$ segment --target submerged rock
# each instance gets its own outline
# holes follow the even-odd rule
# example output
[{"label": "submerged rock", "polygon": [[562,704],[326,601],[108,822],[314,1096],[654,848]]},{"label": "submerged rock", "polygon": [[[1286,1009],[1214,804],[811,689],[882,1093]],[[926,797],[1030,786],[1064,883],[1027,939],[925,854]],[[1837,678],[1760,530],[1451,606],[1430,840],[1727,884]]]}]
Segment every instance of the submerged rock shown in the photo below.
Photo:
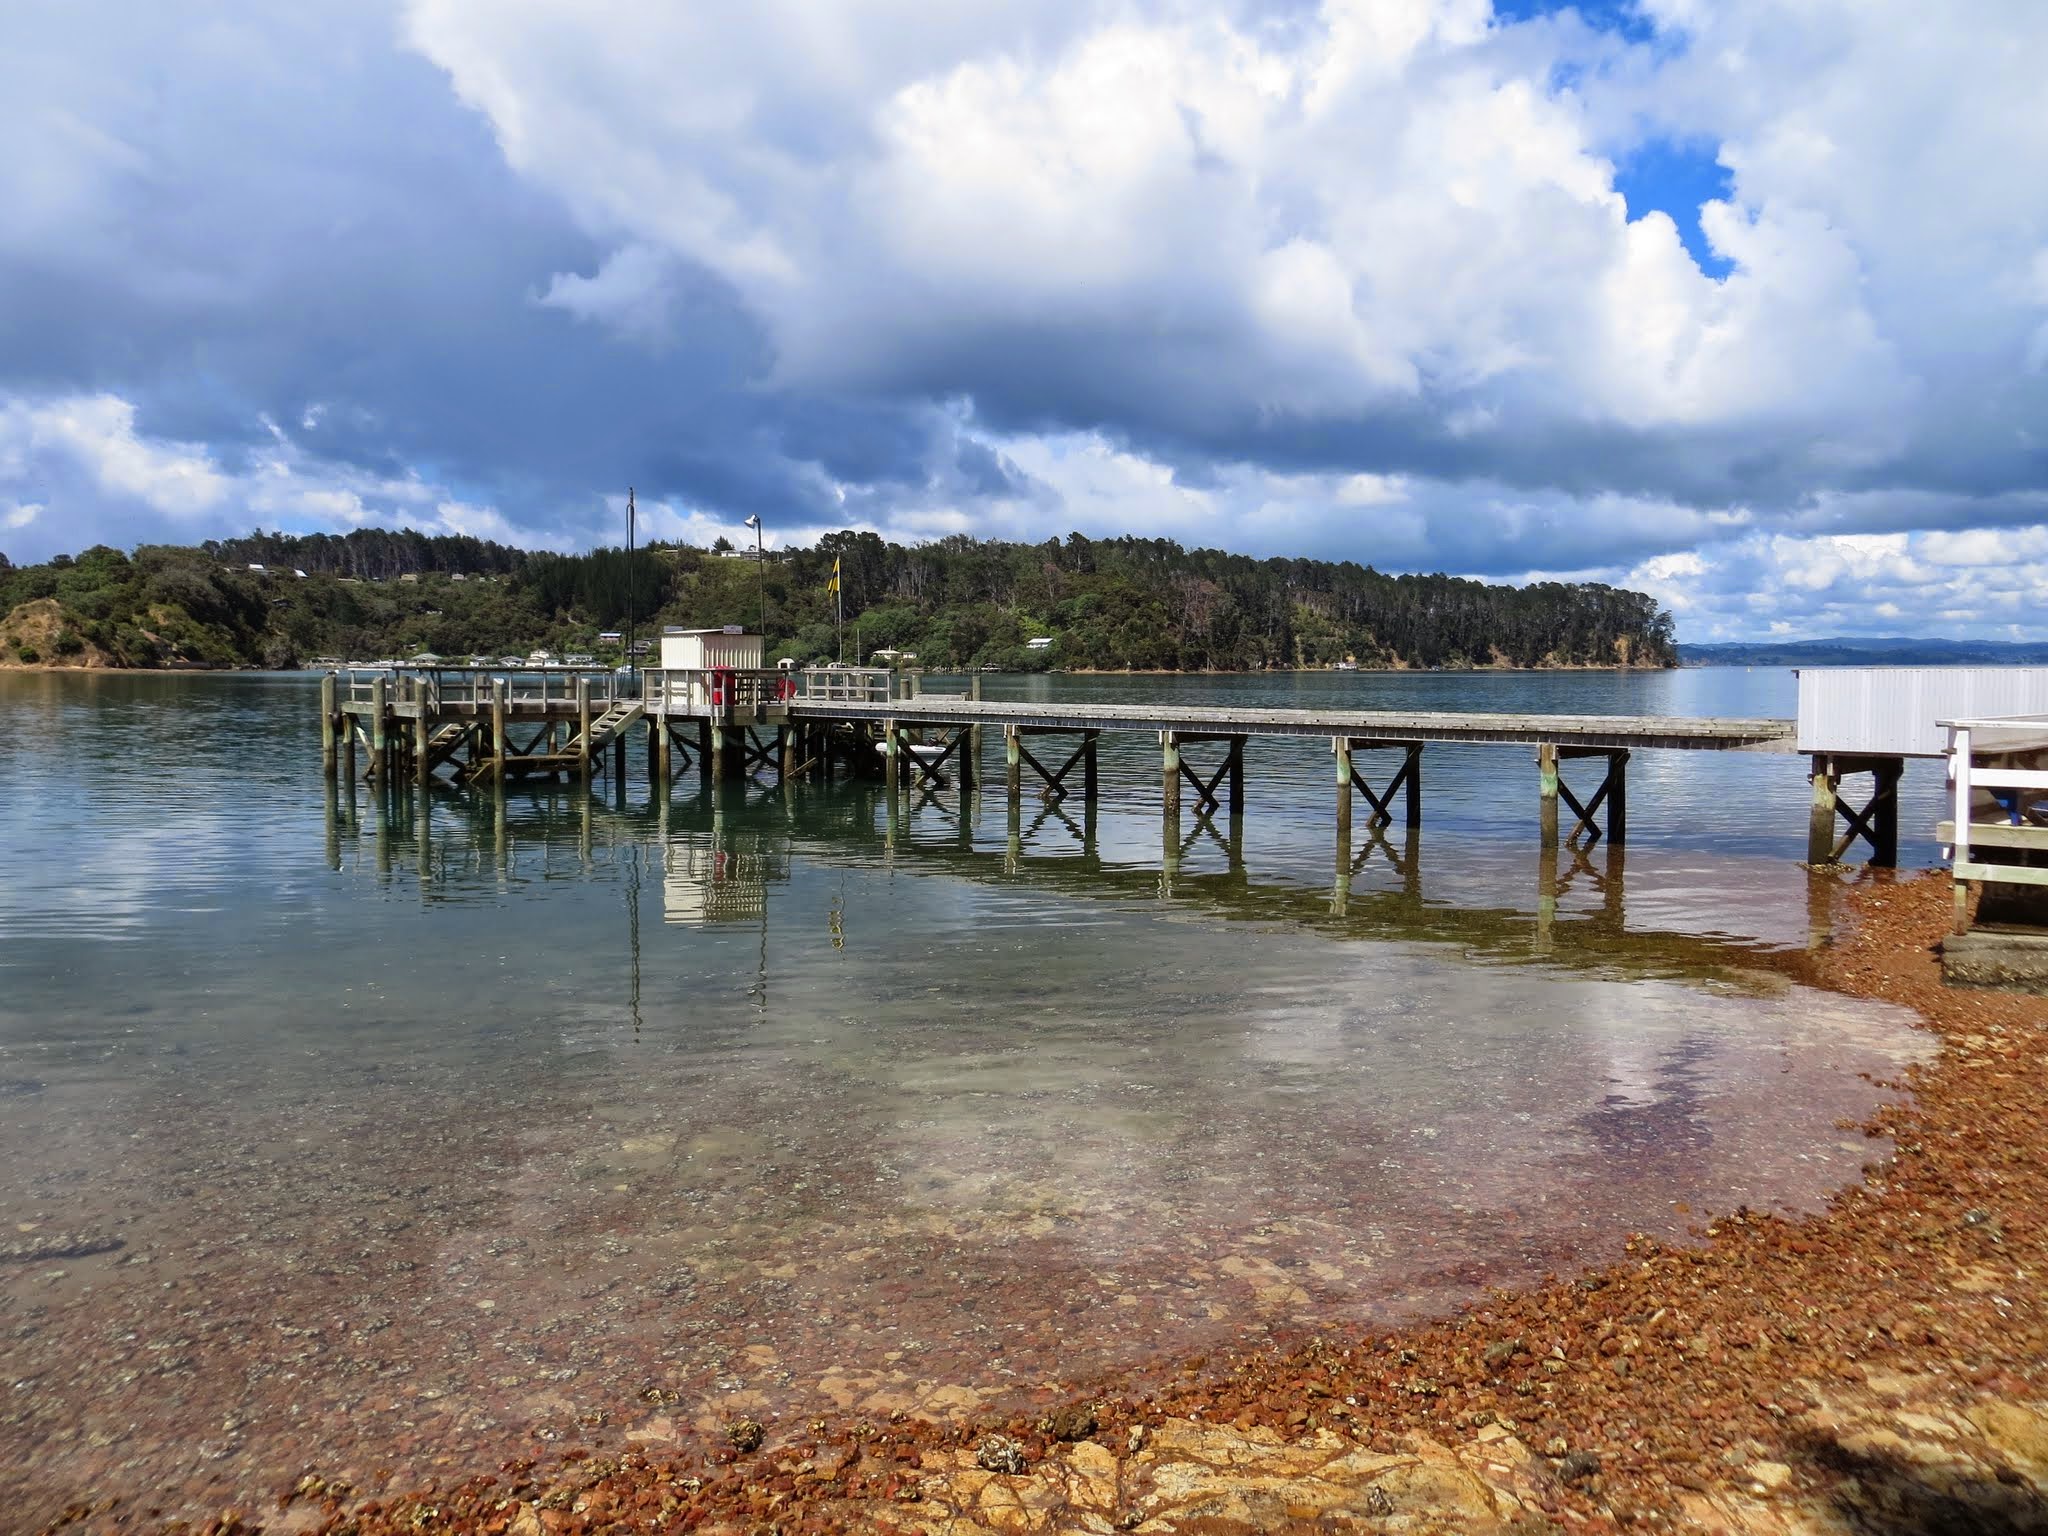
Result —
[{"label": "submerged rock", "polygon": [[1082,1440],[1095,1433],[1099,1422],[1094,1407],[1077,1403],[1057,1409],[1043,1417],[1038,1424],[1039,1430],[1050,1438],[1061,1442],[1074,1442]]},{"label": "submerged rock", "polygon": [[74,1259],[118,1250],[125,1247],[125,1240],[103,1234],[53,1233],[41,1236],[33,1236],[0,1244],[0,1263],[21,1263],[60,1259]]},{"label": "submerged rock", "polygon": [[728,1440],[736,1451],[742,1454],[750,1454],[760,1448],[765,1439],[765,1429],[759,1421],[751,1418],[740,1418],[728,1424],[726,1430]]},{"label": "submerged rock", "polygon": [[1006,1475],[1022,1475],[1028,1471],[1029,1465],[1023,1449],[1015,1442],[1003,1436],[991,1435],[981,1440],[976,1453],[976,1464],[984,1471]]}]

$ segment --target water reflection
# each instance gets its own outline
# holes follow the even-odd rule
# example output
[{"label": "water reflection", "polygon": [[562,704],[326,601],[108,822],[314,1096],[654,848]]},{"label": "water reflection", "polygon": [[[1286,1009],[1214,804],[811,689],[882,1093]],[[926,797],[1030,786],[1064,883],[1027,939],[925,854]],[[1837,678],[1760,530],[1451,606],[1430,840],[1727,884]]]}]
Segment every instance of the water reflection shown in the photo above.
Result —
[{"label": "water reflection", "polygon": [[1260,778],[1246,815],[1165,818],[1131,778],[1097,804],[1010,803],[1000,791],[883,797],[871,783],[678,785],[660,796],[635,777],[462,795],[323,791],[314,769],[252,784],[224,765],[191,801],[159,809],[120,763],[75,754],[34,793],[97,828],[22,865],[0,957],[0,1225],[117,1238],[122,1246],[51,1264],[0,1265],[12,1397],[0,1427],[0,1507],[43,1511],[80,1492],[143,1491],[180,1510],[218,1508],[306,1470],[405,1477],[578,1443],[657,1445],[729,1411],[959,1412],[1063,1382],[1301,1328],[1349,1325],[1454,1305],[1483,1288],[1612,1251],[1628,1229],[1684,1232],[1677,1208],[1810,1206],[1869,1154],[1836,1120],[1865,1113],[1913,1041],[1895,1013],[1801,990],[1758,962],[1807,938],[1825,891],[1797,870],[1657,848],[1555,858],[1442,821],[1332,841],[1325,776],[1295,806]]},{"label": "water reflection", "polygon": [[1451,839],[1435,854],[1422,828],[1379,824],[1333,838],[1334,879],[1318,891],[1291,857],[1255,869],[1246,853],[1246,817],[1162,815],[1156,857],[1147,865],[1128,842],[1108,852],[1098,806],[996,800],[1001,824],[982,795],[951,801],[913,795],[893,808],[879,787],[859,782],[789,791],[743,782],[660,797],[601,782],[590,789],[547,785],[447,796],[328,792],[323,828],[329,868],[413,873],[427,902],[474,902],[523,883],[626,869],[661,885],[663,922],[687,926],[767,923],[771,891],[789,885],[797,857],[831,867],[922,870],[982,884],[1021,884],[1066,901],[1170,903],[1225,920],[1284,924],[1335,937],[1451,945],[1467,956],[1621,976],[1740,975],[1779,949],[1824,943],[1834,876],[1791,871],[1804,895],[1797,927],[1770,937],[1698,926],[1659,927],[1675,910],[1668,897],[1652,898],[1641,917],[1630,913],[1628,850],[1612,843],[1544,848],[1521,855],[1519,889],[1498,849],[1485,851],[1486,899],[1473,899],[1471,846]]}]

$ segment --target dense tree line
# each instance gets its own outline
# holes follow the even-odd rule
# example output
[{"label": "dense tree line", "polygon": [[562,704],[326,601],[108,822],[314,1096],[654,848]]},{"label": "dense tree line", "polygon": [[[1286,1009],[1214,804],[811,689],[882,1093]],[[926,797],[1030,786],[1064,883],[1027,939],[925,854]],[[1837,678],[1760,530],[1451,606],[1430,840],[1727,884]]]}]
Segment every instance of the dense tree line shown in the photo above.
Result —
[{"label": "dense tree line", "polygon": [[390,580],[406,574],[443,573],[511,575],[522,571],[534,556],[527,551],[466,535],[426,535],[410,529],[359,528],[344,534],[289,535],[258,530],[244,538],[204,543],[201,551],[223,563],[240,566],[252,564],[363,579]]},{"label": "dense tree line", "polygon": [[[262,534],[190,548],[144,546],[129,554],[103,546],[40,566],[0,567],[0,617],[45,598],[58,603],[64,655],[92,650],[119,663],[289,664],[315,656],[502,655],[535,647],[599,652],[598,635],[634,618],[646,635],[662,624],[756,626],[765,610],[772,655],[865,661],[878,647],[913,652],[924,665],[1041,668],[1236,670],[1333,665],[1673,665],[1671,620],[1645,595],[1596,584],[1497,585],[1442,575],[1393,575],[1351,562],[1259,559],[1153,539],[1069,537],[1031,545],[957,537],[910,547],[852,530],[766,557],[673,545],[556,556],[467,538],[360,529],[341,536]],[[827,583],[837,560],[844,590],[844,649]],[[0,626],[0,660],[26,643]]]}]

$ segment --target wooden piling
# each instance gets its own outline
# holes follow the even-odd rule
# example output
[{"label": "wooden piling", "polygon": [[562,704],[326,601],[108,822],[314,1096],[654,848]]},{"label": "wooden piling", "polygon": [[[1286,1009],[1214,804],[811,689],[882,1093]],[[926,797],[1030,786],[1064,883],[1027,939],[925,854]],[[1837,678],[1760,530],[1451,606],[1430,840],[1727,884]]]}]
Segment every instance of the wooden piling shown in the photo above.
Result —
[{"label": "wooden piling", "polygon": [[322,765],[324,776],[331,782],[336,778],[338,765],[337,742],[336,673],[330,671],[322,675],[320,686]]},{"label": "wooden piling", "polygon": [[714,785],[722,784],[726,775],[727,763],[726,733],[722,722],[715,720],[709,722],[705,756],[709,764],[709,780]]},{"label": "wooden piling", "polygon": [[507,681],[504,677],[493,678],[491,709],[491,736],[492,778],[494,783],[502,785],[505,779],[508,754],[507,713]]},{"label": "wooden piling", "polygon": [[[983,745],[983,729],[979,724],[969,727],[970,734],[966,750],[973,756],[978,771]],[[983,678],[978,672],[971,675],[969,681],[969,698],[972,703],[979,704],[983,697]]]},{"label": "wooden piling", "polygon": [[1405,818],[1407,827],[1411,829],[1419,828],[1422,822],[1421,778],[1423,743],[1414,741],[1407,746],[1405,801]]},{"label": "wooden piling", "polygon": [[413,771],[416,785],[424,789],[431,781],[430,739],[433,724],[428,714],[425,690],[416,690],[414,703],[416,712],[413,718],[412,744],[413,750]]},{"label": "wooden piling", "polygon": [[576,678],[576,701],[578,721],[577,762],[580,781],[587,785],[591,777],[591,744],[590,739],[592,718],[589,679],[583,675]]},{"label": "wooden piling", "polygon": [[798,766],[798,737],[795,729],[786,724],[778,727],[777,733],[779,753],[779,781],[784,784],[793,782]]},{"label": "wooden piling", "polygon": [[1559,758],[1557,745],[1544,742],[1538,746],[1540,846],[1546,849],[1555,849],[1559,842]]},{"label": "wooden piling", "polygon": [[1807,860],[1808,864],[1825,865],[1836,862],[1835,850],[1837,810],[1840,782],[1833,760],[1825,754],[1816,754],[1812,759],[1812,797],[1810,809]]},{"label": "wooden piling", "polygon": [[651,760],[650,771],[655,783],[660,787],[664,801],[671,777],[672,763],[672,745],[669,734],[669,729],[665,718],[658,717],[649,719]]},{"label": "wooden piling", "polygon": [[900,778],[899,767],[900,744],[897,721],[893,718],[884,721],[883,743],[885,791],[893,812],[899,789]]},{"label": "wooden piling", "polygon": [[1006,766],[1006,791],[1014,815],[1021,799],[1021,744],[1019,728],[1007,725],[1003,728]]},{"label": "wooden piling", "polygon": [[964,739],[958,743],[956,755],[958,759],[958,774],[962,805],[967,806],[973,794],[978,774],[978,765],[973,748],[974,727],[964,727],[963,732]]},{"label": "wooden piling", "polygon": [[1605,834],[1611,852],[1625,843],[1627,834],[1627,767],[1630,754],[1625,750],[1610,755],[1606,783],[1606,807],[1607,822]]},{"label": "wooden piling", "polygon": [[[1335,844],[1335,863],[1331,907],[1332,915],[1341,918],[1348,916],[1348,903],[1352,882],[1352,854],[1351,831],[1348,815],[1340,812],[1339,824]],[[1348,800],[1348,780],[1341,792]]]},{"label": "wooden piling", "polygon": [[1089,732],[1084,736],[1083,751],[1083,795],[1085,808],[1093,808],[1098,796],[1099,785],[1097,740],[1099,733]]},{"label": "wooden piling", "polygon": [[1245,809],[1245,788],[1244,757],[1246,737],[1242,735],[1233,735],[1229,740],[1228,773],[1228,815],[1234,820],[1241,819]]},{"label": "wooden piling", "polygon": [[1352,826],[1352,799],[1354,774],[1349,737],[1340,736],[1333,739],[1337,792],[1336,812],[1337,832],[1340,847],[1345,850],[1347,868]]},{"label": "wooden piling", "polygon": [[387,700],[387,678],[380,674],[371,682],[371,733],[369,778],[381,787],[388,782],[389,758],[389,744],[386,722]]},{"label": "wooden piling", "polygon": [[1875,815],[1870,837],[1872,848],[1872,865],[1894,869],[1898,862],[1898,818],[1899,806],[1898,787],[1905,765],[1903,758],[1892,758],[1876,765],[1873,770],[1877,796],[1873,801]]},{"label": "wooden piling", "polygon": [[1180,807],[1180,762],[1178,733],[1171,731],[1161,731],[1160,738],[1162,751],[1163,805],[1166,812],[1176,817]]}]

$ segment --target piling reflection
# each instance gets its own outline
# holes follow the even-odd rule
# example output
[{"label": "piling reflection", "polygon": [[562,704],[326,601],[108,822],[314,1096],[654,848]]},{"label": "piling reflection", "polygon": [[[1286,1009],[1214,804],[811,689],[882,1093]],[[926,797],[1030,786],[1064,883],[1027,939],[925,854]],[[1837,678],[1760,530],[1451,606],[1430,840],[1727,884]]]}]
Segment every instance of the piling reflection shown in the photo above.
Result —
[{"label": "piling reflection", "polygon": [[[1630,920],[1625,849],[1610,842],[1539,847],[1531,858],[1531,878],[1507,899],[1476,899],[1449,876],[1471,849],[1446,846],[1433,868],[1423,828],[1381,821],[1335,830],[1333,879],[1320,890],[1288,859],[1254,870],[1246,851],[1245,817],[1168,807],[1161,812],[1155,861],[1106,854],[1097,803],[1004,797],[996,823],[979,791],[956,798],[931,785],[889,793],[861,781],[804,788],[733,780],[663,796],[599,778],[592,788],[548,783],[482,788],[460,796],[327,789],[323,829],[325,863],[336,871],[361,862],[367,821],[371,859],[380,878],[410,866],[425,900],[470,900],[487,868],[492,889],[640,860],[661,883],[664,922],[677,926],[759,921],[772,888],[789,883],[793,858],[944,873],[974,882],[1019,881],[1075,900],[1161,900],[1232,921],[1280,922],[1357,938],[1448,944],[1493,959],[1662,977],[1751,968],[1776,946],[1753,939]],[[1806,874],[1804,945],[1825,942],[1831,876]]]}]

